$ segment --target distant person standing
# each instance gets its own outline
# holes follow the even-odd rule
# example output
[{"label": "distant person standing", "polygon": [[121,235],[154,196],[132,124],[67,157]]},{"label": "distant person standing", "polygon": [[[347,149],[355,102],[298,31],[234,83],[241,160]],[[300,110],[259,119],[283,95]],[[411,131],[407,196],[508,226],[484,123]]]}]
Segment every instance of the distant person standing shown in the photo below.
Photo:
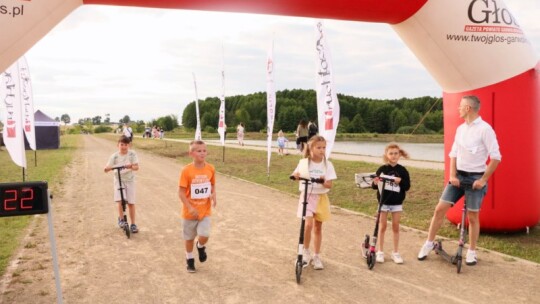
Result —
[{"label": "distant person standing", "polygon": [[297,137],[296,141],[297,147],[301,153],[304,149],[304,148],[308,141],[308,123],[306,120],[302,119],[299,123],[296,131]]},{"label": "distant person standing", "polygon": [[312,138],[314,136],[318,134],[318,127],[314,121],[310,121],[308,125],[308,140]]},{"label": "distant person standing", "polygon": [[244,134],[245,130],[244,125],[242,122],[237,126],[237,138],[239,145],[244,146]]},{"label": "distant person standing", "polygon": [[131,127],[125,123],[122,131],[124,136],[126,136],[130,141],[131,142],[133,138],[133,132]]},{"label": "distant person standing", "polygon": [[278,135],[277,141],[278,147],[278,155],[282,156],[284,155],[284,151],[285,145],[288,141],[284,134],[282,130],[279,130]]}]

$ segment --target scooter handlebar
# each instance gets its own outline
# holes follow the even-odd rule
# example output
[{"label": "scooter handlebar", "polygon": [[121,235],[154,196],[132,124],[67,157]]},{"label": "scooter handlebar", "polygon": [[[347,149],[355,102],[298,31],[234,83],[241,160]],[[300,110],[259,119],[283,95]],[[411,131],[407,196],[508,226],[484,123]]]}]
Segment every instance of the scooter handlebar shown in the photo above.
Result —
[{"label": "scooter handlebar", "polygon": [[474,182],[468,182],[470,181],[464,182],[466,181],[460,181],[460,187],[458,187],[466,190],[471,189],[472,189],[473,185]]},{"label": "scooter handlebar", "polygon": [[111,170],[118,170],[120,171],[125,169],[127,168],[123,165],[121,166],[111,167]]},{"label": "scooter handlebar", "polygon": [[[380,180],[387,181],[394,181],[395,179],[395,177],[394,176],[390,176],[388,175],[382,174],[379,176],[376,175],[376,174],[372,174],[368,176],[372,179],[375,178],[379,178]],[[365,176],[364,179],[365,181]]]},{"label": "scooter handlebar", "polygon": [[301,177],[296,178],[295,176],[291,175],[289,178],[292,180],[299,180],[311,182],[316,183],[320,183],[320,184],[324,183],[325,180],[322,178],[309,178],[309,179]]}]

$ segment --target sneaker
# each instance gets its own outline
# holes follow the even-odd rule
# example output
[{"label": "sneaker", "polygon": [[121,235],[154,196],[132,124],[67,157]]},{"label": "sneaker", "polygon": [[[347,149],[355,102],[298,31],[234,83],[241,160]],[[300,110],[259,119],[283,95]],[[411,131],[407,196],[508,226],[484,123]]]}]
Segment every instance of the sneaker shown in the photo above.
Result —
[{"label": "sneaker", "polygon": [[199,261],[201,262],[205,262],[207,259],[207,255],[205,251],[206,247],[204,246],[201,248],[198,247],[199,243],[197,241],[197,246],[196,246],[198,251]]},{"label": "sneaker", "polygon": [[303,254],[303,267],[307,267],[310,263],[312,259],[311,256],[309,249],[304,249]]},{"label": "sneaker", "polygon": [[476,252],[472,250],[468,250],[468,251],[466,255],[466,261],[465,261],[467,265],[472,266],[477,264],[477,259]]},{"label": "sneaker", "polygon": [[196,272],[195,264],[195,260],[192,258],[190,259],[186,259],[187,265],[187,270],[189,273],[193,273]]},{"label": "sneaker", "polygon": [[126,223],[123,219],[119,218],[118,219],[118,224],[119,228],[124,228],[124,227]]},{"label": "sneaker", "polygon": [[403,264],[403,260],[401,256],[398,252],[392,252],[392,260],[397,264]]},{"label": "sneaker", "polygon": [[138,233],[139,230],[138,229],[137,225],[133,224],[131,224],[130,229],[132,233]]},{"label": "sneaker", "polygon": [[379,250],[376,254],[376,262],[380,263],[384,263],[384,252],[380,251]]},{"label": "sneaker", "polygon": [[318,256],[320,255],[314,255],[313,259],[312,260],[313,268],[316,270],[320,270],[324,269],[324,266],[320,257]]},{"label": "sneaker", "polygon": [[434,248],[434,246],[432,245],[430,246],[429,244],[425,243],[421,249],[418,255],[418,260],[424,260],[428,255]]}]

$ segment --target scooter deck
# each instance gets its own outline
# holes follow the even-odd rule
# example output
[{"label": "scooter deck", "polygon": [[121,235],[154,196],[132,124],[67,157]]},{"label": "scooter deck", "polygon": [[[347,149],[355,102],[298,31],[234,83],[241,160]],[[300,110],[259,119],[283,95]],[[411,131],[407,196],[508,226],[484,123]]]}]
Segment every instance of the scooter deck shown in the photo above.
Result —
[{"label": "scooter deck", "polygon": [[437,254],[442,257],[447,261],[450,263],[455,264],[456,264],[457,260],[455,255],[451,255],[446,252],[442,247],[442,245],[441,241],[437,241],[436,246],[434,249],[436,253]]}]

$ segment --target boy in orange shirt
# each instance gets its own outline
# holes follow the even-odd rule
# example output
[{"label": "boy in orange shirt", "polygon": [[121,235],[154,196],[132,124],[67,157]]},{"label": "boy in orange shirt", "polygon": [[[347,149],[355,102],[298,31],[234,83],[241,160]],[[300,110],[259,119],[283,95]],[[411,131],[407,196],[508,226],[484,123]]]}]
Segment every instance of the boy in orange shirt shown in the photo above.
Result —
[{"label": "boy in orange shirt", "polygon": [[205,262],[207,258],[206,249],[205,245],[208,241],[210,230],[210,221],[211,209],[216,206],[215,175],[215,170],[213,166],[205,161],[207,154],[206,144],[202,141],[196,140],[190,143],[189,149],[189,153],[193,160],[193,162],[185,166],[181,172],[179,182],[179,197],[182,203],[182,215],[183,237],[185,241],[187,271],[191,273],[195,272],[195,261],[193,256],[194,240],[198,235],[197,248],[200,262]]}]

